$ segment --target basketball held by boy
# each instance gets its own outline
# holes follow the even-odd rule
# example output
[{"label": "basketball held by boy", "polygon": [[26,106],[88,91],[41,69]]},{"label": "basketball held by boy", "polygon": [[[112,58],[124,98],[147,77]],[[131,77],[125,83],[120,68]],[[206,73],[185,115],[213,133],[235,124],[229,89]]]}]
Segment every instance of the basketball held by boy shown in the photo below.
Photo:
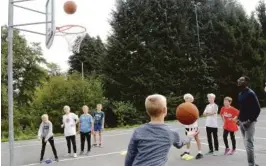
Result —
[{"label": "basketball held by boy", "polygon": [[188,132],[188,138],[184,139],[180,136],[178,132],[170,129],[168,125],[164,124],[164,119],[167,114],[167,102],[165,97],[159,94],[155,94],[147,97],[145,101],[145,105],[146,111],[150,118],[150,122],[136,129],[133,134],[130,140],[125,161],[125,166],[165,166],[167,162],[169,150],[172,145],[179,149],[191,141],[191,139],[198,133],[194,131]]}]

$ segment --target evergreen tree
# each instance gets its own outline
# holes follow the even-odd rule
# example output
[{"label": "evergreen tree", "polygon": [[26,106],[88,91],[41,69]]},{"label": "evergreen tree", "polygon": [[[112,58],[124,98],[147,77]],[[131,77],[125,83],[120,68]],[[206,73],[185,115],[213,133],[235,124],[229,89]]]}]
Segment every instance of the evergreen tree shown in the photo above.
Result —
[{"label": "evergreen tree", "polygon": [[69,61],[70,68],[69,72],[71,72],[76,71],[81,72],[82,68],[82,62],[83,64],[83,68],[85,75],[88,74],[101,74],[101,68],[102,60],[104,57],[106,53],[106,49],[99,36],[95,37],[97,38],[91,37],[87,34],[83,40],[80,47],[80,52],[74,54],[69,57]]},{"label": "evergreen tree", "polygon": [[[265,50],[262,46],[264,39],[261,38],[261,31],[256,20],[248,18],[241,5],[234,1],[200,1],[201,5],[197,7],[197,12],[196,14],[194,5],[189,1],[181,0],[131,0],[123,1],[121,0],[117,2],[117,8],[113,13],[113,18],[111,22],[113,33],[108,39],[107,51],[108,53],[104,61],[105,87],[107,91],[107,97],[117,100],[121,100],[132,101],[138,109],[143,109],[143,102],[146,96],[152,93],[161,93],[170,97],[177,96],[178,98],[169,100],[177,104],[181,101],[180,98],[183,94],[188,92],[192,93],[201,100],[197,100],[201,109],[205,104],[206,94],[211,92],[218,93],[218,100],[227,95],[233,96],[235,98],[238,92],[236,88],[236,80],[243,74],[250,76],[253,79],[252,86],[260,83],[262,78],[266,76],[263,68],[265,64]],[[199,50],[197,36],[197,27],[199,29],[200,45]],[[196,18],[197,13],[199,27],[197,25]]]},{"label": "evergreen tree", "polygon": [[266,4],[264,0],[260,0],[262,1],[259,1],[259,3],[256,9],[258,17],[259,20],[262,27],[262,29],[264,37],[266,37]]}]

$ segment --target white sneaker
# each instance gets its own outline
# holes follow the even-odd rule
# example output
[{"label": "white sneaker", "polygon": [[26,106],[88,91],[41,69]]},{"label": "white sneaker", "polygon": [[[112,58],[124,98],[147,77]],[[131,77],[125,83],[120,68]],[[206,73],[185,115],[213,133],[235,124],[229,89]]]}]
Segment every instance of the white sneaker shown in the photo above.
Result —
[{"label": "white sneaker", "polygon": [[67,157],[70,157],[72,155],[69,153],[63,156]]},{"label": "white sneaker", "polygon": [[218,151],[214,151],[213,156],[218,156],[219,154],[219,152]]},{"label": "white sneaker", "polygon": [[77,154],[75,152],[73,155],[74,158],[77,158]]}]

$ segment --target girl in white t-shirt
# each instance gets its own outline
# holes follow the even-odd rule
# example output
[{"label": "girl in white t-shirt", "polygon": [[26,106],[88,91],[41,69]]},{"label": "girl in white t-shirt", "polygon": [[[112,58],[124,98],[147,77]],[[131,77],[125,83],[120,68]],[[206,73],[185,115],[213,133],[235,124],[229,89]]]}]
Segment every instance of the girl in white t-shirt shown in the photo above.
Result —
[{"label": "girl in white t-shirt", "polygon": [[[204,112],[203,115],[206,116],[207,116],[206,121],[206,128],[207,136],[209,147],[209,153],[208,151],[207,155],[213,154],[211,155],[218,155],[219,146],[218,137],[218,118],[217,120],[218,107],[216,103],[214,102],[215,100],[215,95],[212,93],[211,93],[207,95],[207,96],[209,103],[206,107]],[[213,136],[214,144],[215,151],[214,151],[212,142],[212,138]]]},{"label": "girl in white t-shirt", "polygon": [[[196,155],[196,159],[200,159],[204,157],[203,156],[201,150],[201,143],[199,138],[199,134],[196,134],[198,135],[194,135],[196,136],[194,137],[197,144],[198,150],[198,154]],[[184,125],[186,131],[185,132],[186,136],[188,132],[193,130],[194,131],[199,131],[198,126],[198,121],[196,121],[193,124],[189,125]],[[194,97],[190,94],[188,93],[184,95],[184,98],[185,102],[190,102],[192,103],[194,101]],[[191,144],[189,144],[191,143],[187,144],[186,148],[187,148],[185,152],[182,155],[181,153],[181,157],[185,159],[187,155],[190,155],[190,148]]]},{"label": "girl in white t-shirt", "polygon": [[79,119],[77,115],[73,113],[70,112],[70,107],[68,106],[64,106],[64,109],[65,115],[63,115],[63,124],[61,125],[62,129],[64,126],[64,135],[66,139],[67,143],[68,150],[68,154],[66,155],[70,156],[71,154],[71,144],[72,142],[73,150],[74,152],[73,157],[77,157],[76,151],[77,153],[76,144],[76,126],[79,121]]}]

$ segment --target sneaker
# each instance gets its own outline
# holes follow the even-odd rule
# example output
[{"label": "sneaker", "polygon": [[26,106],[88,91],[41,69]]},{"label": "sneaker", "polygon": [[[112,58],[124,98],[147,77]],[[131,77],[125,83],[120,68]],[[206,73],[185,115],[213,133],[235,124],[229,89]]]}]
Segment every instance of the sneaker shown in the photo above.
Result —
[{"label": "sneaker", "polygon": [[56,157],[54,161],[59,162],[59,159],[57,158]]},{"label": "sneaker", "polygon": [[218,151],[214,151],[213,156],[218,156]]},{"label": "sneaker", "polygon": [[99,144],[99,147],[102,148],[104,146],[101,144]]},{"label": "sneaker", "polygon": [[189,152],[185,152],[180,155],[182,157],[187,154],[190,155],[190,153]]},{"label": "sneaker", "polygon": [[193,159],[194,157],[188,154],[186,154],[181,158],[188,161],[189,160]]},{"label": "sneaker", "polygon": [[43,159],[40,159],[40,163],[43,163]]},{"label": "sneaker", "polygon": [[195,158],[196,159],[202,159],[203,157],[204,156],[200,153],[198,153]]},{"label": "sneaker", "polygon": [[205,154],[207,155],[213,155],[213,151],[210,150],[210,151]]},{"label": "sneaker", "polygon": [[82,150],[79,155],[81,156],[81,154],[82,156],[84,152]]},{"label": "sneaker", "polygon": [[70,157],[71,155],[71,153],[69,153],[63,156],[67,157]]},{"label": "sneaker", "polygon": [[74,158],[77,158],[77,154],[75,152],[73,155]]},{"label": "sneaker", "polygon": [[86,151],[88,152],[84,155],[89,155],[90,151]]},{"label": "sneaker", "polygon": [[97,147],[97,144],[96,143],[91,146],[96,147]]},{"label": "sneaker", "polygon": [[229,153],[230,149],[228,148],[226,148],[224,154],[225,155],[227,155]]},{"label": "sneaker", "polygon": [[232,155],[237,151],[233,149],[233,151],[232,149],[230,153],[228,153],[228,155]]}]

